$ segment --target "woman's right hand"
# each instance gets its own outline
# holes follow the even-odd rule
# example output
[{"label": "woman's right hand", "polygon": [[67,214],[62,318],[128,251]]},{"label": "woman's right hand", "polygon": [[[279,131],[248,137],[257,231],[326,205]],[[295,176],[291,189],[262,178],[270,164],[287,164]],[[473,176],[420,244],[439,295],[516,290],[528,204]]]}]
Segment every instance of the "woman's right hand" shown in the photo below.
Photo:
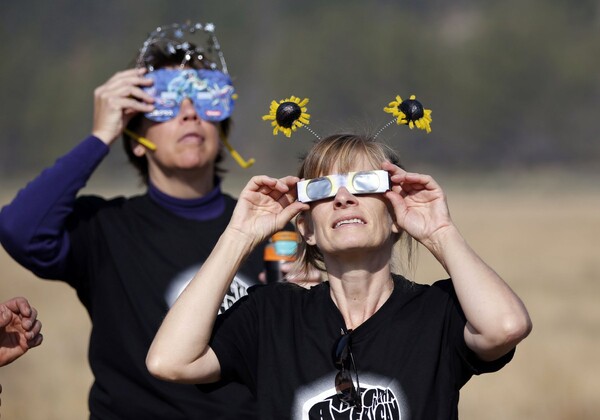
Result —
[{"label": "woman's right hand", "polygon": [[245,236],[251,241],[253,247],[265,240],[277,231],[282,229],[290,220],[300,212],[309,209],[308,204],[297,201],[295,185],[300,179],[291,175],[280,179],[263,176],[255,176],[250,180],[241,193],[229,224],[228,229],[232,229]]},{"label": "woman's right hand", "polygon": [[147,69],[137,68],[118,72],[102,85],[96,88],[94,92],[94,113],[92,134],[108,145],[112,144],[115,139],[119,137],[129,121],[134,115],[140,112],[149,112],[153,110],[154,98],[141,88],[152,85],[153,80],[143,77]]}]

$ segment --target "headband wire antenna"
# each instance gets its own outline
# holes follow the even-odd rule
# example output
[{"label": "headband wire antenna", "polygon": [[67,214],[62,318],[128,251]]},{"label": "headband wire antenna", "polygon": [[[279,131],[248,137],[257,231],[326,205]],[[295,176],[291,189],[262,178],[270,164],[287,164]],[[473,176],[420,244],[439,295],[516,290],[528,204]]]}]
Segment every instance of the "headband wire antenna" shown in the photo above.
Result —
[{"label": "headband wire antenna", "polygon": [[391,125],[397,120],[394,118],[381,127],[376,133],[373,138],[375,139],[378,137],[381,132]]},{"label": "headband wire antenna", "polygon": [[321,140],[321,137],[314,131],[309,127],[307,125],[303,125],[302,129],[303,128],[306,129],[308,131],[313,135],[319,140]]}]

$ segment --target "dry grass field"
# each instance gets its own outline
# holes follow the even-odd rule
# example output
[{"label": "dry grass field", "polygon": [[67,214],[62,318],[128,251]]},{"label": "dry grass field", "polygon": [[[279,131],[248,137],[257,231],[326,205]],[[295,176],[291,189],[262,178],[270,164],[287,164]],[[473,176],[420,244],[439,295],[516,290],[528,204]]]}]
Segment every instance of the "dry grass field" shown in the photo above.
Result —
[{"label": "dry grass field", "polygon": [[[503,181],[520,186],[512,189],[499,181],[455,180],[445,185],[453,217],[471,244],[509,283],[525,301],[534,322],[534,332],[519,347],[512,363],[498,373],[473,378],[463,390],[460,405],[461,419],[529,419],[559,420],[600,418],[600,284],[600,189],[598,179],[581,184],[581,180],[554,182],[562,177],[546,175],[523,182],[514,175]],[[87,315],[78,302],[74,292],[65,284],[40,281],[12,261],[4,251],[0,249],[0,300],[23,294],[38,308],[43,325],[44,344],[9,366],[0,369],[0,382],[3,387],[1,412],[2,420],[79,420],[87,418],[87,395],[92,379],[86,360],[87,339],[90,327]],[[436,263],[422,251],[414,278],[424,284],[443,276]],[[15,191],[5,188],[0,193],[0,205],[9,201]]]}]

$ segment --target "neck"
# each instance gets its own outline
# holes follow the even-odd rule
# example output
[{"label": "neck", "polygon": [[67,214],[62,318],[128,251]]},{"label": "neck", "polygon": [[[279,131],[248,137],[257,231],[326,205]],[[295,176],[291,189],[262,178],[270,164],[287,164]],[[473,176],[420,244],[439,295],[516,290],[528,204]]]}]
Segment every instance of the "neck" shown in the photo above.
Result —
[{"label": "neck", "polygon": [[328,269],[328,274],[330,285],[332,299],[340,311],[344,319],[347,329],[354,329],[363,323],[379,310],[391,295],[394,285],[389,266],[390,265],[386,265],[379,270],[375,271],[364,269],[359,269],[347,270],[342,273],[337,273],[333,270]]},{"label": "neck", "polygon": [[206,221],[214,219],[221,216],[225,210],[226,205],[225,198],[220,188],[220,182],[217,178],[215,188],[210,192],[202,197],[198,198],[188,199],[176,198],[164,193],[150,182],[148,186],[148,195],[154,202],[175,215],[188,219],[199,221]]},{"label": "neck", "polygon": [[154,170],[149,170],[149,178],[151,183],[157,188],[164,193],[175,198],[186,199],[193,199],[203,197],[214,189],[215,185],[213,169],[211,168],[192,171],[180,171],[167,173],[162,171]]}]

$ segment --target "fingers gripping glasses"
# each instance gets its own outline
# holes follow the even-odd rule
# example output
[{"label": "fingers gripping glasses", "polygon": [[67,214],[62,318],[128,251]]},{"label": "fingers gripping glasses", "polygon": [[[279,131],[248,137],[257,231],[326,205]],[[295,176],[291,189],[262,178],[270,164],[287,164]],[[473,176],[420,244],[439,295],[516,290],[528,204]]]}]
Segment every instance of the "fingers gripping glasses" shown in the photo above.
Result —
[{"label": "fingers gripping glasses", "polygon": [[[357,408],[361,410],[362,402],[359,379],[351,347],[351,334],[352,330],[348,330],[345,334],[342,330],[342,335],[336,342],[334,346],[332,355],[334,364],[339,371],[335,377],[335,388],[338,396],[341,401]],[[353,369],[356,379],[356,388],[353,382],[350,369]]]},{"label": "fingers gripping glasses", "polygon": [[382,170],[352,172],[345,174],[337,174],[311,179],[300,181],[297,184],[297,189],[298,201],[307,203],[328,198],[335,196],[340,188],[345,187],[351,194],[359,194],[382,193],[390,189],[389,172]]}]

